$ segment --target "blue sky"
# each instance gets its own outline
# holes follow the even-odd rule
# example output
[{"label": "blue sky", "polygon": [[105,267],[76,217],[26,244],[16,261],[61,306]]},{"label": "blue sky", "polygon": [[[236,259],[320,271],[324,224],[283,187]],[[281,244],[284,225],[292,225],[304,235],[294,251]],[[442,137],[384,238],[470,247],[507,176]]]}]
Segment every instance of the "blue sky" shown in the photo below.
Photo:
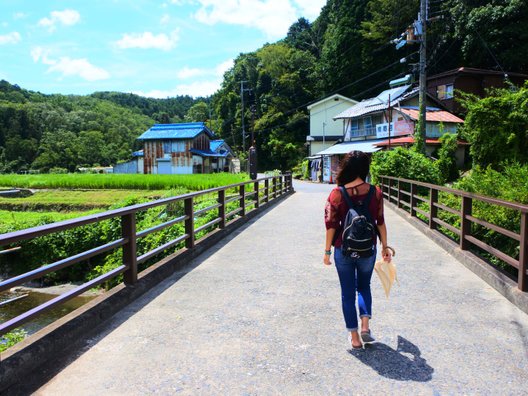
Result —
[{"label": "blue sky", "polygon": [[254,51],[267,42],[273,42],[284,37],[290,25],[302,16],[312,21],[317,17],[326,0],[168,0],[162,1],[128,0],[0,0],[0,78],[27,89],[45,93],[88,94],[97,91],[135,92],[142,95],[161,98],[179,95],[202,96],[212,94],[219,88],[224,72],[232,66],[233,59],[241,53]]}]

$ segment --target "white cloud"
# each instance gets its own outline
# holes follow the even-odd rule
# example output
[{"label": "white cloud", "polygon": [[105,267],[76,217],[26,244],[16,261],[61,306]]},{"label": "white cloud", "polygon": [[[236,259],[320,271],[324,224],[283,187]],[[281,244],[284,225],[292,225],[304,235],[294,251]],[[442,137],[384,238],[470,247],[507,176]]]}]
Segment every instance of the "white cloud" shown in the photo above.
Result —
[{"label": "white cloud", "polygon": [[66,26],[70,26],[74,25],[80,21],[80,15],[78,11],[69,9],[62,11],[53,11],[50,13],[50,17],[43,18],[38,22],[38,26],[46,27],[51,31],[55,30],[57,24],[61,24]]},{"label": "white cloud", "polygon": [[48,69],[48,73],[54,71],[62,73],[63,76],[78,76],[88,81],[94,81],[108,79],[110,75],[106,70],[92,65],[86,58],[72,59],[68,57],[61,57],[57,62]]},{"label": "white cloud", "polygon": [[29,15],[23,12],[17,12],[13,14],[13,19],[16,20],[25,18]]},{"label": "white cloud", "polygon": [[161,18],[160,20],[160,24],[164,25],[168,23],[169,23],[170,19],[170,16],[168,14],[164,14]]},{"label": "white cloud", "polygon": [[124,49],[131,48],[135,48],[148,49],[152,48],[167,51],[171,50],[176,44],[179,39],[179,30],[175,29],[169,36],[163,33],[156,35],[150,32],[124,34],[120,40],[116,42],[117,46]]},{"label": "white cloud", "polygon": [[213,25],[219,23],[224,23],[252,27],[256,27],[267,34],[269,39],[283,38],[291,24],[297,20],[297,13],[295,9],[289,1],[279,0],[197,0],[201,5],[201,7],[194,16],[198,21],[206,24]]},{"label": "white cloud", "polygon": [[231,59],[230,59],[218,65],[215,69],[217,76],[223,77],[224,73],[230,69],[234,66],[234,61]]},{"label": "white cloud", "polygon": [[57,60],[49,57],[50,51],[42,47],[35,47],[30,51],[34,62],[41,62],[41,63],[49,66],[47,73],[58,72],[65,76],[78,76],[88,81],[94,81],[107,79],[111,76],[107,71],[92,64],[85,58],[76,59],[72,59],[68,57],[61,57]]},{"label": "white cloud", "polygon": [[209,69],[191,68],[187,67],[187,66],[177,72],[177,77],[181,79],[190,79],[194,77],[206,76],[223,77],[223,74],[228,70],[233,67],[234,61],[231,59],[220,64],[213,68]]},{"label": "white cloud", "polygon": [[177,73],[177,77],[181,79],[186,79],[194,77],[201,76],[208,74],[209,74],[207,70],[206,69],[192,68],[184,67],[184,68],[178,71]]},{"label": "white cloud", "polygon": [[300,8],[303,17],[307,18],[311,21],[315,20],[319,15],[322,7],[326,4],[327,0],[295,0],[296,5]]},{"label": "white cloud", "polygon": [[9,44],[16,44],[21,41],[21,35],[17,32],[12,32],[5,35],[0,35],[0,45]]}]

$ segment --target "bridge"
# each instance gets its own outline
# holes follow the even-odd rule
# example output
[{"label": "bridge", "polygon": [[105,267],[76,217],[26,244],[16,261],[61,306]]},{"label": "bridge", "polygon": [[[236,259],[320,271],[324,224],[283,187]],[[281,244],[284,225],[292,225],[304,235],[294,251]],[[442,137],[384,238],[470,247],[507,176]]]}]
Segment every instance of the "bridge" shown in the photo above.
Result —
[{"label": "bridge", "polygon": [[[169,277],[109,318],[80,341],[67,354],[55,359],[26,379],[5,390],[8,395],[34,392],[38,395],[199,394],[525,394],[528,369],[528,315],[427,236],[393,205],[385,205],[390,244],[397,249],[398,283],[387,300],[377,277],[373,277],[373,311],[372,330],[378,342],[363,350],[349,350],[340,307],[340,290],[335,268],[322,265],[324,228],[322,208],[332,186],[298,182],[294,185],[296,192],[264,211],[177,270]],[[513,294],[527,295],[517,289]]]}]

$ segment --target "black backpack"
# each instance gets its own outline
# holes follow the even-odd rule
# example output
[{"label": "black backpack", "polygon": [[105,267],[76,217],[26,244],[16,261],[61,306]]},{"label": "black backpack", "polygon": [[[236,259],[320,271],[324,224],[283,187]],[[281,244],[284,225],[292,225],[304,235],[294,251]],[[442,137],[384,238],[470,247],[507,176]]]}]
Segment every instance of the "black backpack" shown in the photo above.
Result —
[{"label": "black backpack", "polygon": [[368,194],[364,201],[354,204],[346,191],[345,186],[340,186],[340,190],[349,208],[348,212],[342,225],[342,255],[349,257],[369,257],[375,254],[375,238],[377,234],[376,227],[371,218],[369,210],[369,203],[375,191],[375,187],[371,185]]}]

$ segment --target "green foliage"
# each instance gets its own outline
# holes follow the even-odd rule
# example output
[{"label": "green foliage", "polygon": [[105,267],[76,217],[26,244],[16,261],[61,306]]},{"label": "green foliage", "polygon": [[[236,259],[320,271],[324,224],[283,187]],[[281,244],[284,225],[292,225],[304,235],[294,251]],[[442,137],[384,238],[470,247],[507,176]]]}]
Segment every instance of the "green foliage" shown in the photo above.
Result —
[{"label": "green foliage", "polygon": [[[152,119],[107,100],[92,97],[53,95],[44,95],[20,89],[4,81],[0,86],[0,173],[28,171],[34,169],[46,172],[53,168],[63,168],[73,172],[81,165],[91,166],[95,164],[107,166],[128,158],[135,147],[137,137],[154,123]],[[13,98],[13,92],[19,95]]]},{"label": "green foliage", "polygon": [[426,137],[420,132],[421,126],[421,124],[419,120],[416,124],[414,133],[413,138],[414,136],[414,143],[412,147],[412,149],[416,151],[418,153],[425,155],[426,151]]},{"label": "green foliage", "polygon": [[[455,188],[474,193],[513,202],[528,204],[528,165],[516,163],[502,163],[500,172],[489,167],[485,168],[476,167],[464,177],[454,184]],[[520,233],[520,212],[496,205],[492,205],[473,200],[473,216],[517,233]],[[499,250],[515,258],[519,257],[519,242],[501,234],[478,225],[472,225],[472,235]],[[515,274],[510,266],[484,252],[479,253],[497,265]]]},{"label": "green foliage", "polygon": [[459,173],[457,167],[455,155],[458,147],[457,135],[447,133],[442,135],[440,139],[441,145],[440,149],[438,151],[438,161],[435,163],[439,170],[441,184],[454,181],[459,178]]},{"label": "green foliage", "polygon": [[482,99],[469,95],[464,96],[463,103],[468,111],[463,128],[462,133],[471,145],[470,150],[474,164],[485,167],[489,165],[496,168],[503,162],[507,160],[518,161],[522,163],[528,163],[528,81],[519,90],[499,89],[491,91],[489,97]]},{"label": "green foliage", "polygon": [[217,174],[174,175],[153,175],[147,174],[143,175],[113,174],[62,174],[30,175],[0,175],[0,186],[25,188],[76,189],[134,189],[155,190],[181,188],[193,191],[203,190],[220,186],[232,184],[248,180],[248,174],[215,173]]},{"label": "green foliage", "polygon": [[302,160],[304,161],[298,163],[295,167],[292,168],[292,174],[293,178],[298,179],[303,179],[305,180],[310,178],[309,165],[309,160]]},{"label": "green foliage", "polygon": [[16,344],[21,341],[26,337],[27,337],[27,332],[21,329],[17,329],[10,332],[9,332],[2,336],[0,336],[0,352],[2,352],[6,350],[10,347]]},{"label": "green foliage", "polygon": [[440,180],[440,174],[438,169],[432,161],[425,156],[413,150],[409,150],[404,148],[396,148],[395,150],[387,151],[379,151],[373,155],[370,170],[371,177],[374,184],[378,184],[380,175],[391,176],[425,182],[429,183],[438,184]]},{"label": "green foliage", "polygon": [[193,105],[188,111],[184,118],[184,122],[206,122],[209,118],[209,105],[202,101],[200,101]]}]

